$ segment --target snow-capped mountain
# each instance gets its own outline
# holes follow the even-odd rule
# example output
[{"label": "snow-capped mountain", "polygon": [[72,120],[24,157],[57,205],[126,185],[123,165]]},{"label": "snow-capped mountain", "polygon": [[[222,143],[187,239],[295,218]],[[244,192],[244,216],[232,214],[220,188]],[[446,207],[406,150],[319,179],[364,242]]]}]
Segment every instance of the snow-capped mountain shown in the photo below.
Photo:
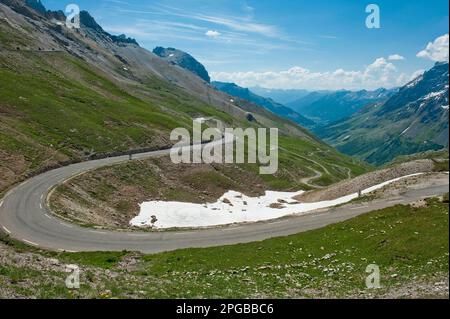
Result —
[{"label": "snow-capped mountain", "polygon": [[449,80],[448,63],[437,63],[433,68],[426,72],[403,87],[385,102],[368,106],[350,118],[330,125],[315,133],[345,153],[358,156],[372,163],[381,164],[389,161],[399,155],[406,155],[429,150],[436,150],[444,148],[448,148],[449,138],[448,118],[449,114]]}]

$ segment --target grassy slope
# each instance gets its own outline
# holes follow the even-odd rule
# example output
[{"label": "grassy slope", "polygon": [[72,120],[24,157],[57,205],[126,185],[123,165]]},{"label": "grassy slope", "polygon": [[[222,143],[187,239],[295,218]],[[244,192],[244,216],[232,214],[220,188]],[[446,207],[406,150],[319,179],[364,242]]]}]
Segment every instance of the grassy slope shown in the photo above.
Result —
[{"label": "grassy slope", "polygon": [[[191,117],[196,115],[213,116],[229,123],[237,122],[229,115],[195,100],[171,85],[154,78],[149,78],[144,87],[158,98],[145,100],[139,99],[128,93],[100,74],[94,73],[90,67],[79,60],[60,53],[45,53],[40,56],[33,53],[12,53],[12,56],[0,57],[0,119],[2,124],[0,128],[0,155],[2,159],[1,169],[15,172],[12,182],[23,174],[54,163],[70,159],[85,158],[87,154],[112,152],[154,146],[159,147],[171,144],[168,140],[170,131],[177,127],[192,127]],[[12,158],[18,158],[18,162],[23,162],[22,166],[10,167],[7,162]],[[66,69],[62,73],[57,67]]]},{"label": "grassy slope", "polygon": [[[27,64],[20,60],[18,65],[29,65],[29,70],[7,67],[3,65],[0,71],[2,107],[11,108],[22,116],[11,120],[26,135],[45,145],[61,145],[60,152],[77,155],[77,151],[84,150],[99,152],[106,152],[114,150],[125,150],[131,147],[147,145],[162,131],[167,132],[176,127],[189,127],[192,123],[188,115],[199,114],[212,115],[226,121],[231,121],[229,116],[190,98],[175,88],[156,79],[149,79],[147,86],[148,90],[158,91],[159,99],[155,101],[143,101],[129,94],[104,77],[92,71],[89,66],[76,59],[61,53],[46,53],[44,59],[31,53],[17,54],[14,58],[27,59]],[[47,58],[55,63],[70,69],[73,79],[66,79],[48,63]],[[164,108],[187,111],[178,112],[178,117],[163,113]]]},{"label": "grassy slope", "polygon": [[[423,282],[429,283],[419,295],[433,296],[434,283],[448,277],[449,263],[448,205],[431,199],[428,207],[414,209],[407,206],[398,206],[367,214],[354,219],[318,230],[287,237],[267,240],[262,242],[206,249],[189,249],[166,253],[144,256],[128,253],[95,253],[59,254],[39,252],[3,238],[3,242],[20,246],[15,248],[22,252],[32,250],[48,257],[58,258],[62,263],[74,263],[80,265],[82,270],[82,286],[80,291],[70,292],[64,288],[65,274],[61,271],[49,271],[45,276],[35,268],[36,263],[20,267],[13,264],[0,264],[0,286],[25,296],[52,297],[152,297],[160,298],[175,297],[342,297],[363,297],[382,296],[389,292],[404,289],[405,285],[410,285],[408,289],[416,290]],[[380,266],[382,290],[365,290],[366,266],[373,263]],[[120,264],[131,258],[135,261],[126,271]],[[407,295],[412,291],[402,291]]]},{"label": "grassy slope", "polygon": [[[128,92],[101,73],[80,60],[59,52],[34,53],[30,52],[9,52],[0,57],[0,69],[0,119],[2,123],[0,130],[0,155],[2,159],[1,171],[14,172],[7,183],[2,183],[0,191],[24,174],[42,167],[66,160],[82,158],[89,154],[113,152],[152,146],[164,146],[170,143],[168,139],[170,130],[176,127],[191,127],[191,117],[200,116],[213,116],[231,125],[240,126],[248,126],[225,113],[194,99],[175,87],[156,78],[150,78],[143,85],[150,98],[138,98],[133,95],[133,87],[128,87]],[[303,154],[311,150],[321,150],[323,156],[310,155],[320,162],[337,163],[341,166],[350,168],[355,175],[366,171],[368,167],[340,154],[318,141],[286,137],[280,142]],[[294,171],[298,169],[307,171],[312,162],[282,154],[282,162],[286,164],[286,168]],[[330,175],[318,183],[328,184],[346,177],[346,169],[333,168]],[[15,162],[22,163],[17,167],[12,167],[8,162]]]},{"label": "grassy slope", "polygon": [[376,114],[379,109],[371,107],[366,107],[365,111],[350,118],[333,124],[316,131],[317,135],[343,153],[348,155],[357,157],[376,166],[382,166],[400,156],[407,154],[411,154],[443,150],[444,146],[432,142],[435,137],[439,134],[439,123],[427,123],[423,120],[423,125],[428,125],[429,127],[417,133],[414,138],[402,136],[402,132],[411,124],[411,116],[400,119],[393,120],[389,117],[381,117]]},{"label": "grassy slope", "polygon": [[416,160],[425,159],[429,159],[436,160],[449,163],[448,162],[449,157],[449,153],[448,149],[443,149],[445,150],[435,151],[429,151],[421,153],[410,155],[404,156],[400,156],[396,158],[392,161],[385,165],[387,166],[396,165],[396,164],[408,162]]}]

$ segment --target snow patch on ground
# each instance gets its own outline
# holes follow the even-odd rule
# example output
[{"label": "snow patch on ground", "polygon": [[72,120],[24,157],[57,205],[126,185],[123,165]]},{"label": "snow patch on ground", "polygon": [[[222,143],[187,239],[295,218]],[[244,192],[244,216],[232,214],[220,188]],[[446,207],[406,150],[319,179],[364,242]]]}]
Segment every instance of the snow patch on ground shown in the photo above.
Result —
[{"label": "snow patch on ground", "polygon": [[[130,225],[138,227],[147,227],[152,226],[157,229],[207,227],[233,224],[238,223],[264,221],[275,219],[296,214],[302,214],[323,208],[331,207],[349,202],[358,197],[358,193],[351,194],[334,200],[311,203],[300,203],[292,198],[304,193],[304,191],[294,192],[280,192],[266,191],[265,195],[260,197],[249,197],[241,193],[234,191],[229,191],[222,196],[217,202],[201,204],[177,202],[154,201],[141,203],[139,215],[131,220]],[[409,177],[420,175],[423,173],[419,173],[397,178],[371,187],[362,191],[363,194],[367,194],[399,180]]]},{"label": "snow patch on ground", "polygon": [[403,135],[407,133],[410,129],[412,125],[411,125],[403,131],[400,135]]},{"label": "snow patch on ground", "polygon": [[427,95],[422,99],[424,100],[429,100],[434,98],[438,98],[445,94],[446,92],[446,90],[441,90],[443,91],[433,92],[432,92]]},{"label": "snow patch on ground", "polygon": [[412,127],[416,122],[417,121],[413,121],[404,131],[400,134],[401,136],[407,133]]}]

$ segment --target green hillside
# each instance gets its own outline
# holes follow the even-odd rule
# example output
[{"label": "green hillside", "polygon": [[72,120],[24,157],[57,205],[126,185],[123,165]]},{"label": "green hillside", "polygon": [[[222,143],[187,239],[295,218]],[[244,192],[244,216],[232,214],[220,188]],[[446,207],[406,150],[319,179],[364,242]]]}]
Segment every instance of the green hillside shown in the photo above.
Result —
[{"label": "green hillside", "polygon": [[[99,71],[81,60],[63,53],[1,52],[0,57],[0,124],[0,171],[10,177],[6,184],[4,179],[0,185],[0,191],[27,173],[60,162],[77,159],[84,159],[91,155],[136,149],[147,147],[162,147],[170,144],[169,137],[170,131],[177,127],[192,127],[192,117],[201,116],[213,116],[229,123],[240,124],[229,115],[191,97],[172,85],[150,76],[140,89],[144,90],[153,97],[145,99],[134,96],[132,87],[127,91],[114,83]],[[59,67],[64,67],[61,73]]]},{"label": "green hillside", "polygon": [[345,154],[358,157],[363,160],[375,165],[384,165],[399,156],[406,156],[424,152],[448,149],[449,126],[448,121],[449,112],[448,107],[449,90],[448,81],[448,63],[436,63],[435,66],[422,75],[401,88],[385,102],[365,107],[359,112],[348,118],[317,130],[319,136]]},{"label": "green hillside", "polygon": [[[36,172],[73,161],[85,160],[96,156],[146,148],[159,148],[171,145],[169,138],[171,130],[177,127],[191,128],[193,117],[213,117],[224,122],[230,127],[279,127],[281,136],[281,146],[294,150],[298,155],[281,151],[281,177],[267,177],[273,186],[285,183],[286,175],[306,177],[316,175],[316,171],[323,171],[321,178],[314,182],[318,185],[324,185],[365,172],[369,166],[340,154],[295,123],[282,119],[262,108],[251,104],[230,104],[230,96],[213,89],[196,76],[189,72],[173,66],[133,43],[115,43],[109,34],[103,31],[88,13],[83,13],[95,28],[83,25],[77,32],[63,28],[56,28],[48,18],[27,9],[28,18],[42,23],[43,27],[39,28],[19,14],[0,4],[0,11],[9,17],[8,21],[0,20],[0,145],[0,193],[15,183]],[[248,121],[248,113],[253,115],[254,121]],[[289,178],[298,184],[299,178]]]},{"label": "green hillside", "polygon": [[[446,204],[432,199],[425,208],[413,208],[406,206],[398,206],[367,214],[345,222],[301,234],[254,243],[203,249],[189,249],[153,255],[144,255],[129,252],[115,253],[106,252],[92,253],[53,253],[39,251],[4,237],[0,237],[0,250],[9,260],[0,266],[0,297],[15,296],[47,298],[343,298],[432,298],[449,296],[444,284],[449,270],[448,198]],[[81,290],[66,290],[64,282],[67,275],[58,263],[77,264],[82,269]],[[371,264],[379,265],[381,289],[365,289],[366,267]],[[33,258],[34,262],[25,264],[26,258]]]}]

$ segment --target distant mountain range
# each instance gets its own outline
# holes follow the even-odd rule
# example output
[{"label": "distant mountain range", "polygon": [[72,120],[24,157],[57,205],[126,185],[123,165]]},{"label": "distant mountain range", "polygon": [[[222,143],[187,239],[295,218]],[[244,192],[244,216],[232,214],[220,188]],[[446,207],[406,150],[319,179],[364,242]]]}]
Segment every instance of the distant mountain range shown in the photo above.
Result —
[{"label": "distant mountain range", "polygon": [[398,90],[389,90],[381,88],[375,91],[369,91],[363,90],[354,92],[352,91],[342,90],[333,92],[329,91],[321,91],[313,92],[295,101],[286,104],[286,106],[312,120],[321,126],[349,117],[367,105],[376,103],[387,100],[391,96]]},{"label": "distant mountain range", "polygon": [[156,47],[153,51],[153,53],[172,64],[177,65],[195,74],[205,81],[210,83],[210,77],[205,67],[193,57],[189,54],[180,50],[174,48],[170,48]]},{"label": "distant mountain range", "polygon": [[254,93],[247,88],[241,87],[233,83],[215,82],[211,82],[210,77],[206,68],[190,54],[174,48],[170,48],[156,47],[153,51],[153,53],[172,64],[180,67],[191,72],[210,84],[218,90],[234,97],[246,101],[263,108],[277,115],[290,120],[304,127],[314,127],[315,123],[289,108],[271,99],[260,96]]},{"label": "distant mountain range", "polygon": [[[241,87],[234,83],[212,82],[206,68],[191,55],[178,49],[157,47],[153,53],[170,63],[189,71],[222,92],[235,98],[229,101],[240,104],[244,110],[254,111],[257,106],[271,112],[275,115],[288,119],[304,127],[311,129],[314,133],[346,154],[357,156],[373,164],[385,164],[397,156],[432,150],[438,150],[448,146],[448,73],[445,64],[438,64],[423,76],[400,89],[387,89],[351,91],[346,90],[309,92],[305,90],[272,90],[260,88],[253,88],[266,96],[260,95],[247,88]],[[418,117],[410,112],[413,103],[418,101],[425,105],[432,104],[431,108],[426,106]],[[276,96],[285,102],[294,98],[298,98],[284,105],[267,96]],[[429,111],[439,103],[441,104],[432,117]],[[401,110],[403,117],[394,116]],[[429,120],[434,117],[437,122],[433,123]],[[408,123],[407,127],[399,131],[398,130]]]},{"label": "distant mountain range", "polygon": [[263,107],[277,115],[291,120],[300,125],[307,127],[311,127],[315,126],[315,123],[289,108],[271,99],[260,96],[252,92],[250,89],[241,87],[233,83],[216,82],[212,82],[212,85],[221,91],[233,96],[246,100],[255,104]]},{"label": "distant mountain range", "polygon": [[383,164],[400,155],[407,155],[430,150],[436,150],[448,148],[449,140],[448,118],[449,114],[449,82],[448,63],[437,63],[433,68],[403,87],[386,101],[367,106],[349,118],[333,124],[316,131],[316,134],[346,154],[353,155],[374,164]]},{"label": "distant mountain range", "polygon": [[[365,106],[371,104],[386,100],[398,91],[397,89],[389,90],[383,88],[373,91],[369,91],[363,90],[355,92],[343,90],[339,91],[325,91],[309,92],[306,90],[273,90],[261,88],[250,89],[241,87],[234,83],[216,82],[212,82],[206,68],[191,55],[175,48],[170,48],[156,47],[153,51],[153,53],[170,63],[189,71],[202,79],[220,91],[232,96],[259,106],[277,115],[290,120],[302,126],[312,130],[319,130],[322,126],[348,117],[357,112]],[[273,96],[285,101],[294,100],[284,105],[273,98],[265,96]],[[263,95],[253,92],[253,90],[263,93]]]},{"label": "distant mountain range", "polygon": [[337,91],[321,90],[318,91],[270,89],[258,87],[253,87],[251,91],[263,97],[268,98],[280,103],[306,118],[314,122],[315,126],[309,126],[309,128],[314,129],[348,117],[355,113],[367,105],[380,102],[387,99],[398,91],[397,89],[388,90],[383,88],[373,91],[362,90],[358,91],[341,90]]},{"label": "distant mountain range", "polygon": [[311,93],[311,92],[307,90],[287,89],[271,89],[259,87],[248,88],[254,93],[266,98],[269,98],[275,101],[284,105],[302,98]]}]

